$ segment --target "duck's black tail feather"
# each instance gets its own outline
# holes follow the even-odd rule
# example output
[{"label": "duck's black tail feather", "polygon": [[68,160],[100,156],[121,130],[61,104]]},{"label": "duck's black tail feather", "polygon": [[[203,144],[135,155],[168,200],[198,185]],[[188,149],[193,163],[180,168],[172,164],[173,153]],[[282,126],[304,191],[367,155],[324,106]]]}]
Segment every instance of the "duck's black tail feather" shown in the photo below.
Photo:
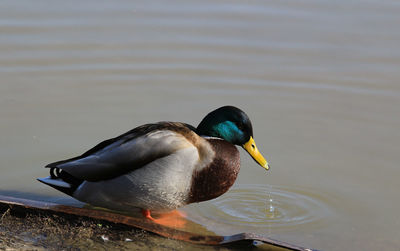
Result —
[{"label": "duck's black tail feather", "polygon": [[83,180],[74,177],[65,171],[61,170],[60,168],[54,167],[50,167],[50,176],[43,178],[38,178],[37,180],[58,190],[68,195],[72,196],[75,191],[83,181]]}]

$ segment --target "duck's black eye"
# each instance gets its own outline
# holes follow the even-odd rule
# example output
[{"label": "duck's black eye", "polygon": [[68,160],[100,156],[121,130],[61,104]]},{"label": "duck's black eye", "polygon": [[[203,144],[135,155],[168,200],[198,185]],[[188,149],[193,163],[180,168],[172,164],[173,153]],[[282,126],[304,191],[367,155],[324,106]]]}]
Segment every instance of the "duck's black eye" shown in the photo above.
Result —
[{"label": "duck's black eye", "polygon": [[238,123],[237,126],[239,130],[244,131],[244,124],[242,123]]}]

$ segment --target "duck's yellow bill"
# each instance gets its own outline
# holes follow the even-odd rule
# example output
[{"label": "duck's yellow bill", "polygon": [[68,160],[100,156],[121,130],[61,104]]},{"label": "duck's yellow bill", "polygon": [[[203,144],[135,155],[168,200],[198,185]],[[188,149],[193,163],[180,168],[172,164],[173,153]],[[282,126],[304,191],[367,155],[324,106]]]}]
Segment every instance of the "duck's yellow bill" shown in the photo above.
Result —
[{"label": "duck's yellow bill", "polygon": [[254,160],[264,168],[267,170],[269,169],[269,165],[265,158],[262,155],[258,150],[254,140],[251,136],[249,140],[249,141],[243,145],[243,147],[251,156]]}]

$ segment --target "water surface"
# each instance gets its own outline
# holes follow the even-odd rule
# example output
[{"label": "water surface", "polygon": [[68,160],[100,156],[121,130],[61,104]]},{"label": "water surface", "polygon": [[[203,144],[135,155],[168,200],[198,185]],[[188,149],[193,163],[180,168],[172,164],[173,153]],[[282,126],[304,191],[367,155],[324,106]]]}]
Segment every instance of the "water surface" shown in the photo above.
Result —
[{"label": "water surface", "polygon": [[[120,134],[144,123],[166,120],[181,121],[196,125],[206,113],[222,105],[233,104],[245,110],[252,119],[257,145],[273,165],[268,174],[241,150],[242,168],[238,180],[230,192],[215,200],[185,207],[192,220],[202,223],[211,230],[221,233],[250,231],[268,234],[277,239],[322,250],[398,250],[400,243],[399,192],[400,92],[400,34],[398,30],[400,6],[397,1],[235,1],[154,1],[112,1],[59,2],[44,1],[2,1],[0,11],[0,172],[0,189],[16,194],[27,192],[50,197],[59,201],[72,201],[65,196],[37,182],[34,178],[48,175],[44,164],[78,155],[103,140]],[[275,216],[267,211],[273,205]]]}]

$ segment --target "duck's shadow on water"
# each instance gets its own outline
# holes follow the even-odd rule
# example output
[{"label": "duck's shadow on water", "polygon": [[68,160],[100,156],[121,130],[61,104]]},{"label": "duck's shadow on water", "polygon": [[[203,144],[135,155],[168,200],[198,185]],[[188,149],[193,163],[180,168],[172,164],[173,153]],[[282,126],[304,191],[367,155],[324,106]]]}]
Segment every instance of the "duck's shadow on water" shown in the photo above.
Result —
[{"label": "duck's shadow on water", "polygon": [[63,196],[52,196],[41,194],[28,192],[24,191],[10,190],[0,190],[0,195],[18,198],[30,200],[46,202],[50,202],[65,205],[79,207],[84,207],[85,203],[83,203],[79,201],[69,197]]},{"label": "duck's shadow on water", "polygon": [[141,217],[140,211],[136,212],[129,213],[125,212],[120,212],[104,208],[96,207],[86,203],[77,200],[71,197],[65,196],[52,196],[22,191],[10,190],[0,190],[0,195],[5,196],[16,198],[41,202],[46,203],[52,203],[80,208],[92,210],[97,210],[109,212],[134,217]]}]

